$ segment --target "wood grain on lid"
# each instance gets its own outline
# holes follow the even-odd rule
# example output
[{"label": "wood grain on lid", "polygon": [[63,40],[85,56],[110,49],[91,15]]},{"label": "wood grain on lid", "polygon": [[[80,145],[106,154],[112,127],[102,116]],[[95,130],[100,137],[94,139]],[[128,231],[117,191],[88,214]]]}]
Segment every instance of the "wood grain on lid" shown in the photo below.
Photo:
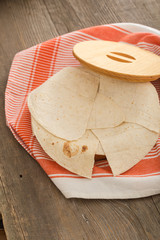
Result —
[{"label": "wood grain on lid", "polygon": [[92,41],[87,41],[81,42],[75,45],[73,49],[73,54],[81,63],[94,70],[111,76],[121,78],[128,81],[139,82],[144,82],[156,80],[160,77],[160,57],[153,53],[130,44],[123,43],[110,41],[94,40],[90,40]]}]

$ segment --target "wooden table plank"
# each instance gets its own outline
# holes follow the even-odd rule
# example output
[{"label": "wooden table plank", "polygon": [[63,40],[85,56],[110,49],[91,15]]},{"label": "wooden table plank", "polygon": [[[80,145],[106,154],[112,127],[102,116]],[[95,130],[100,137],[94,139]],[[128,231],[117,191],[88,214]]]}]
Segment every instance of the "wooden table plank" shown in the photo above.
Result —
[{"label": "wooden table plank", "polygon": [[160,215],[160,194],[158,195],[152,196],[153,202],[154,203],[156,208],[157,208],[157,210],[159,213]]},{"label": "wooden table plank", "polygon": [[159,28],[159,25],[160,21],[158,15],[159,17],[160,1],[158,0],[146,0],[148,1],[142,0],[122,0],[124,1],[118,0],[110,0],[106,1],[102,0],[96,1],[86,0],[84,5],[83,1],[79,0],[68,0],[75,11],[81,22],[83,27],[88,27],[93,25],[104,24],[119,22],[130,22],[142,24],[151,26],[152,27]]},{"label": "wooden table plank", "polygon": [[159,28],[160,24],[159,16],[160,8],[160,2],[155,0],[142,0],[138,1],[130,0],[107,0],[109,1],[101,0],[97,1],[91,0],[49,0],[43,1],[29,0],[25,1],[19,0],[11,1],[3,0],[0,5],[0,30],[1,34],[0,55],[0,105],[0,131],[1,135],[0,142],[1,146],[0,151],[0,207],[8,240],[37,240],[57,240],[61,239],[66,240],[96,239],[119,240],[143,240],[152,239],[156,240],[160,239],[160,195],[141,199],[127,200],[91,200],[73,199],[67,200],[63,196],[50,180],[35,160],[30,157],[14,138],[9,129],[5,126],[4,103],[4,93],[10,66],[14,55],[19,51],[64,33],[85,27],[102,24],[127,21],[128,22],[137,22]]}]

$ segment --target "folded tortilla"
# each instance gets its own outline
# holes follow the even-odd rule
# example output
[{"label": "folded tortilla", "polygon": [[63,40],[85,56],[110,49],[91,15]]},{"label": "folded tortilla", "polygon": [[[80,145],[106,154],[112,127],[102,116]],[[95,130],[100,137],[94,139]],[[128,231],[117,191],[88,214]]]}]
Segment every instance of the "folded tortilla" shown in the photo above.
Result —
[{"label": "folded tortilla", "polygon": [[125,121],[127,122],[136,123],[141,125],[152,131],[159,132],[160,130],[160,108],[158,94],[154,86],[150,82],[142,83],[138,83],[122,81],[118,79],[110,77],[111,76],[100,75],[100,87],[99,92],[103,94],[107,97],[114,101],[123,111],[125,115]]},{"label": "folded tortilla", "polygon": [[103,149],[107,158],[109,164],[113,173],[113,175],[118,175],[130,169],[142,159],[144,158],[146,154],[150,151],[156,142],[159,134],[155,132],[151,131],[140,125],[133,123],[124,123],[114,128],[102,129],[97,129],[91,130],[100,141]]},{"label": "folded tortilla", "polygon": [[98,146],[96,150],[96,154],[101,156],[106,154],[104,152],[104,151],[100,142],[100,140]]},{"label": "folded tortilla", "polygon": [[74,141],[68,141],[57,137],[52,134],[46,130],[32,117],[32,128],[33,132],[41,146],[48,155],[60,165],[70,171],[79,175],[87,178],[91,178],[94,164],[94,160],[97,147],[98,147],[99,141],[95,136],[90,130],[86,130],[85,134],[79,139]]},{"label": "folded tortilla", "polygon": [[119,125],[125,120],[125,116],[123,112],[119,106],[112,100],[105,96],[105,95],[98,92],[94,103],[93,106],[88,122],[87,129],[91,129],[104,128],[114,127]]},{"label": "folded tortilla", "polygon": [[67,67],[62,70],[56,74],[39,87],[34,90],[29,94],[28,99],[28,106],[31,113],[34,118],[42,126],[51,133],[56,136],[64,139],[71,140],[75,140],[83,136],[86,130],[88,121],[91,111],[97,92],[99,83],[99,79],[97,77],[79,69],[80,68]]}]

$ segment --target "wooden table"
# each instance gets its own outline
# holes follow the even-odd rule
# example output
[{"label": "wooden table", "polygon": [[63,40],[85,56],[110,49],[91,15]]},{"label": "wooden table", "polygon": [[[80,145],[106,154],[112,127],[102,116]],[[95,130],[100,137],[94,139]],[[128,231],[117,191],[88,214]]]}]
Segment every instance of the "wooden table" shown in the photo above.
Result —
[{"label": "wooden table", "polygon": [[0,2],[0,105],[0,211],[2,214],[4,226],[8,240],[57,240],[61,239],[66,240],[105,240],[160,240],[160,195],[134,200],[91,200],[73,199],[67,200],[63,196],[50,180],[35,160],[28,155],[15,139],[5,124],[4,105],[4,93],[8,75],[12,60],[16,52],[59,35],[78,29],[95,25],[117,22],[136,22],[160,29],[160,0],[43,0],[4,0]]}]

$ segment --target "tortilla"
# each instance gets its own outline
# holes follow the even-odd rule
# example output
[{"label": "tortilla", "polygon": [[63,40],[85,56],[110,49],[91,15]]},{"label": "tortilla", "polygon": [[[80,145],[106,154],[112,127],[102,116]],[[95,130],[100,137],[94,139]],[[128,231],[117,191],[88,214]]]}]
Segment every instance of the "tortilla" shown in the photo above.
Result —
[{"label": "tortilla", "polygon": [[32,119],[32,125],[33,131],[44,151],[54,160],[60,165],[72,172],[84,177],[91,178],[94,163],[94,159],[102,159],[106,156],[110,166],[114,175],[118,175],[128,170],[140,161],[151,149],[157,140],[160,130],[160,109],[158,95],[154,87],[151,83],[135,83],[127,82],[112,78],[108,76],[98,74],[83,67],[69,67],[63,69],[52,77],[39,87],[30,93],[28,99],[28,104]]},{"label": "tortilla", "polygon": [[100,87],[99,92],[103,94],[107,97],[113,100],[123,111],[125,115],[125,121],[127,122],[136,123],[141,125],[152,131],[154,131],[158,133],[160,130],[160,109],[159,100],[157,92],[155,88],[150,82],[142,83],[135,83],[122,81],[108,76],[102,75],[100,75]]},{"label": "tortilla", "polygon": [[[100,156],[105,156],[105,154],[101,144],[99,140],[99,142],[98,146],[96,150],[96,155]],[[104,158],[105,157],[103,157],[103,158]]]},{"label": "tortilla", "polygon": [[97,136],[97,137],[100,141],[112,171],[115,176],[120,174],[123,173],[131,168],[136,164],[142,159],[144,158],[146,154],[150,151],[156,142],[157,139],[159,134],[149,130],[145,128],[140,125],[132,123],[124,123],[119,126],[113,128],[103,129],[96,129],[91,131]]},{"label": "tortilla", "polygon": [[100,93],[97,93],[97,95],[95,101],[93,105],[92,112],[91,112],[87,127],[87,129],[91,129],[104,128],[114,127],[120,125],[125,119],[125,115],[124,115],[122,110],[121,109],[118,105],[114,103],[114,101],[108,98],[104,95]]},{"label": "tortilla", "polygon": [[84,177],[89,178],[91,178],[92,174],[92,170],[94,165],[94,159],[97,147],[98,147],[99,141],[90,130],[87,130],[83,136],[79,139],[75,141],[69,141],[62,139],[59,138],[55,136],[46,130],[36,121],[32,117],[32,126],[33,132],[41,146],[48,155],[60,165],[65,168],[72,172]]},{"label": "tortilla", "polygon": [[28,97],[28,106],[31,113],[35,120],[43,127],[51,133],[56,136],[64,139],[71,140],[75,140],[83,136],[86,130],[88,121],[91,111],[97,92],[99,81],[97,77],[79,69],[74,67],[68,67],[63,69],[48,80],[39,87],[31,92]]}]

